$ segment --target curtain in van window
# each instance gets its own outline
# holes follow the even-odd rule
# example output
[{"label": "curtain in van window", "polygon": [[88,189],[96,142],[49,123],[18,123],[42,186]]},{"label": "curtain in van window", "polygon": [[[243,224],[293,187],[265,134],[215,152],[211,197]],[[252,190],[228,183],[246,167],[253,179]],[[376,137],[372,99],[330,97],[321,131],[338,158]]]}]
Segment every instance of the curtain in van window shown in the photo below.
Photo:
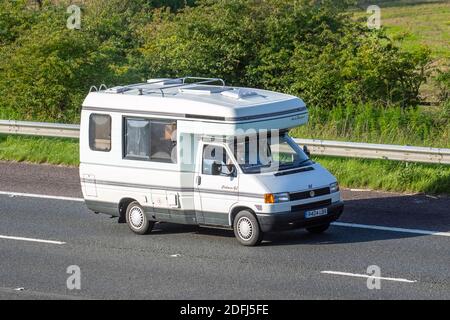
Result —
[{"label": "curtain in van window", "polygon": [[90,149],[94,151],[102,151],[107,152],[111,150],[111,118],[109,115],[99,114],[91,114],[89,122],[89,141]]},{"label": "curtain in van window", "polygon": [[126,156],[133,157],[149,159],[150,155],[150,125],[149,121],[145,120],[139,120],[127,119],[126,126]]}]

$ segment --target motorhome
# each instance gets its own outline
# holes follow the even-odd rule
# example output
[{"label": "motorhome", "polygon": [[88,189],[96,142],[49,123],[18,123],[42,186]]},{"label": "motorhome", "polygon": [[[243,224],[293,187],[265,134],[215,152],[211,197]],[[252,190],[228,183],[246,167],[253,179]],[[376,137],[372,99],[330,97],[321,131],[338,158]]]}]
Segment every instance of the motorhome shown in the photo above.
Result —
[{"label": "motorhome", "polygon": [[228,86],[221,79],[184,77],[175,79],[152,79],[144,83],[107,88],[103,86],[91,89],[82,105],[80,139],[80,176],[85,203],[90,210],[118,217],[119,222],[126,223],[133,232],[140,235],[149,233],[156,223],[175,223],[233,230],[238,241],[243,245],[252,246],[259,244],[267,232],[304,228],[312,233],[323,233],[343,212],[343,204],[337,179],[319,164],[310,159],[307,149],[299,146],[289,135],[289,130],[308,123],[308,111],[304,102],[298,97],[266,90]]}]

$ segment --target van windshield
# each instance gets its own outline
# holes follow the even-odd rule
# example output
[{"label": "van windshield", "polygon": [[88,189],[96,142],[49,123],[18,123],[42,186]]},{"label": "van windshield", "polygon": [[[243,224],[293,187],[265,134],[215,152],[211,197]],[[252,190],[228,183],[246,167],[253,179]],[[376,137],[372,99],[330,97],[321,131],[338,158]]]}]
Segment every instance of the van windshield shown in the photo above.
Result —
[{"label": "van windshield", "polygon": [[312,162],[299,146],[286,133],[276,137],[263,137],[259,135],[252,137],[245,137],[245,139],[236,138],[233,145],[229,147],[234,151],[234,156],[244,173],[276,172],[311,165]]}]

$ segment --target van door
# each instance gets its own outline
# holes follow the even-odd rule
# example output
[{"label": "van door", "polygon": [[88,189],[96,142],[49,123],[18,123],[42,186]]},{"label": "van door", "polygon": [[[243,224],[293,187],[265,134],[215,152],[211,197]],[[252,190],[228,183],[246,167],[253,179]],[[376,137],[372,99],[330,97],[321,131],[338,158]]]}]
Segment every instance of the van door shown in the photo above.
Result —
[{"label": "van door", "polygon": [[195,181],[196,195],[201,201],[196,201],[196,205],[201,204],[201,209],[196,207],[196,211],[201,210],[203,217],[203,223],[208,225],[225,226],[229,226],[228,214],[231,207],[238,201],[239,181],[236,165],[228,153],[224,145],[203,143],[199,147],[199,156],[197,164],[197,171]]}]

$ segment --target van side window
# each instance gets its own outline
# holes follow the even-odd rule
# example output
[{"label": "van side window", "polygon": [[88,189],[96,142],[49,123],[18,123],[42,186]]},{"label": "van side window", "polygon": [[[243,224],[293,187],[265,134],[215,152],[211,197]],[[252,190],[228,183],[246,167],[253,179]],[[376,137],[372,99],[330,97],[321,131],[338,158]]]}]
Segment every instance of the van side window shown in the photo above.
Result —
[{"label": "van side window", "polygon": [[109,115],[99,114],[91,114],[89,121],[89,144],[91,150],[96,151],[109,152],[111,149],[111,118]]},{"label": "van side window", "polygon": [[125,128],[125,157],[130,159],[143,160],[150,160],[150,123],[148,120],[140,119],[126,119]]},{"label": "van side window", "polygon": [[220,146],[212,145],[205,145],[203,151],[202,170],[202,174],[207,175],[213,175],[213,164],[215,163],[223,166],[220,176],[227,176],[229,172],[227,167],[233,164],[227,153],[225,148]]},{"label": "van side window", "polygon": [[158,120],[131,118],[125,118],[124,129],[124,157],[128,159],[172,163],[177,163],[177,133],[176,131],[177,125],[175,121],[165,120]]}]

